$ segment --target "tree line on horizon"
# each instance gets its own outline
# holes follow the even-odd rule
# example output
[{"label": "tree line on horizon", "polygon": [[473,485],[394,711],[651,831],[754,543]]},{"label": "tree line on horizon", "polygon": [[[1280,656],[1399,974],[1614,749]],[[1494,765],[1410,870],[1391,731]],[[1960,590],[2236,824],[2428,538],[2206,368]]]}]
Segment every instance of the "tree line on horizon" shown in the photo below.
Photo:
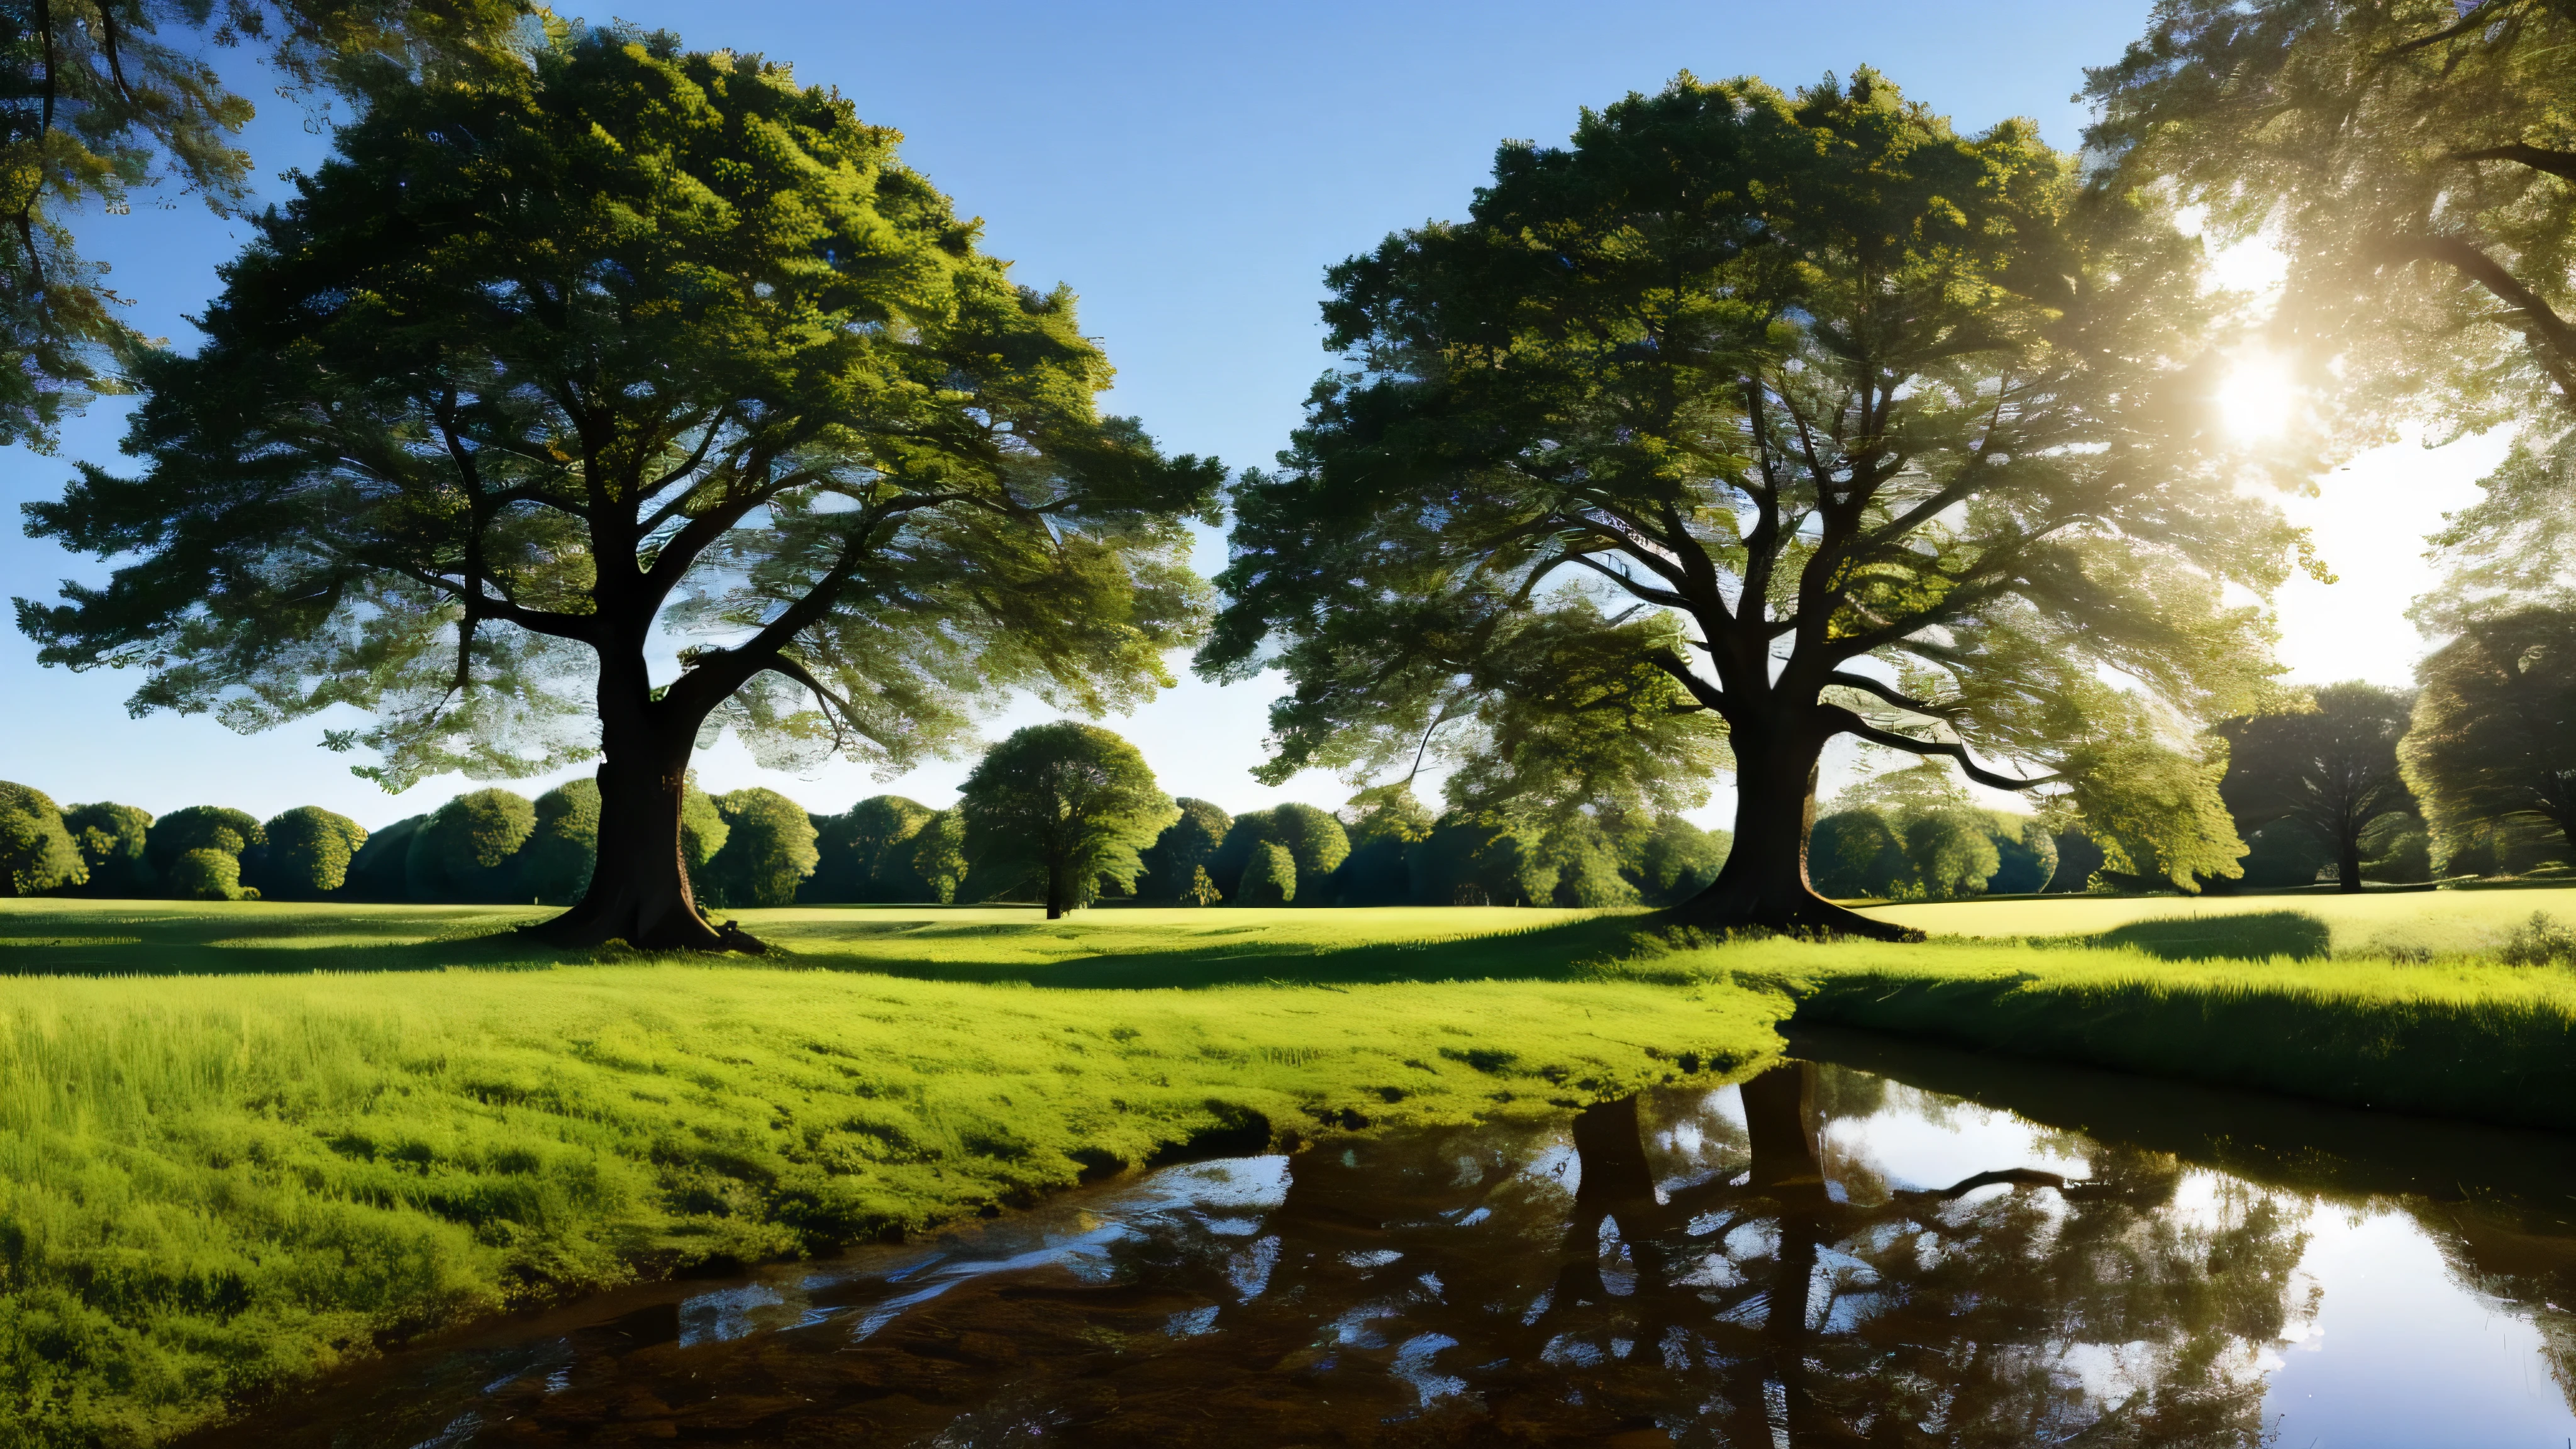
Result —
[{"label": "tree line on horizon", "polygon": [[[1365,780],[1451,767],[1458,809],[1610,834],[1687,809],[1731,771],[1735,849],[1676,917],[1701,925],[1897,934],[1815,894],[1816,761],[1850,737],[1934,767],[1827,811],[1829,868],[1926,897],[2038,874],[2037,835],[1960,809],[1948,773],[2036,800],[2060,859],[2045,878],[2199,884],[2298,870],[2319,849],[2341,883],[2481,858],[2507,869],[2576,823],[2565,664],[2575,632],[2576,154],[2565,141],[2576,16],[2540,0],[2365,7],[2308,0],[2163,0],[2125,57],[2087,74],[2089,161],[2053,149],[2019,119],[1965,134],[1868,67],[1797,89],[1685,76],[1584,113],[1563,145],[1506,142],[1460,215],[1391,235],[1326,274],[1326,372],[1274,466],[1234,471],[1096,410],[1112,371],[1065,288],[1027,288],[848,98],[746,54],[481,4],[273,4],[235,9],[275,23],[280,62],[351,104],[329,159],[256,217],[187,357],[116,330],[55,215],[21,215],[22,307],[5,315],[31,395],[0,396],[0,427],[37,440],[86,391],[135,389],[130,475],[86,466],[59,499],[27,504],[28,532],[116,565],[108,582],[17,605],[45,664],[143,666],[132,708],[206,712],[248,731],[348,703],[374,723],[325,737],[389,789],[440,772],[529,777],[596,754],[600,855],[579,900],[541,929],[553,941],[754,950],[708,925],[691,892],[727,893],[686,767],[700,743],[733,729],[767,766],[837,755],[891,770],[952,750],[1014,689],[1093,718],[1164,688],[1172,650],[1216,681],[1280,672],[1265,781],[1317,766]],[[2293,572],[2332,576],[2255,484],[2298,488],[2410,417],[2449,432],[2514,424],[2509,458],[2435,542],[2451,573],[2416,616],[2439,639],[2403,728],[2404,788],[2320,781],[2268,800],[2248,769],[2272,718],[2335,714],[2282,684],[2265,603]],[[41,94],[69,85],[81,146],[28,152],[55,205],[117,197],[156,152],[194,159],[218,207],[239,199],[240,157],[212,145],[248,113],[209,80],[172,114],[119,110],[92,40],[42,18]],[[1145,818],[1181,808],[1067,737],[1005,771],[957,826],[1004,849],[1003,817],[1042,799]],[[1030,828],[1050,912],[1141,866],[1153,841],[1059,827]],[[2273,349],[2309,398],[2271,439],[2231,434],[2219,403],[2232,357]],[[2185,206],[2208,238],[2277,237],[2291,263],[2276,316],[2212,285]],[[1290,891],[1295,850],[1266,841],[1217,895]],[[1230,524],[1230,563],[1212,584],[1189,570],[1189,521]],[[657,679],[648,641],[662,627],[695,636]],[[1563,846],[1555,885],[1601,853]]]},{"label": "tree line on horizon", "polygon": [[[898,795],[873,795],[836,814],[818,814],[765,787],[711,795],[688,782],[680,851],[697,898],[717,908],[818,904],[1027,902],[1073,908],[1104,898],[1191,904],[1668,906],[1705,887],[1725,864],[1732,838],[1673,814],[1636,818],[1573,810],[1552,820],[1455,805],[1435,813],[1403,787],[1363,789],[1336,812],[1296,801],[1235,815],[1202,798],[1163,799],[1139,753],[1110,731],[1069,722],[1023,730],[989,752],[956,805],[942,811]],[[2522,874],[2576,857],[2565,822],[2538,818],[2512,784],[2576,699],[2576,624],[2552,640],[2459,647],[2426,660],[2419,692],[2351,682],[2313,689],[2296,709],[2221,723],[2229,766],[2220,788],[2246,846],[2239,878],[2203,877],[2200,889],[2420,883],[2443,877]],[[577,778],[529,800],[503,788],[478,789],[374,832],[321,807],[299,807],[262,822],[245,812],[203,805],[160,815],[108,801],[61,808],[29,786],[0,782],[0,886],[10,895],[563,904],[580,898],[598,859],[598,784]],[[2080,826],[1976,805],[1949,772],[1920,764],[1865,777],[1828,802],[1811,832],[1809,873],[1831,898],[1906,900],[2169,887],[2172,883],[2115,870]],[[1016,773],[1089,768],[1127,791],[1109,804],[1020,799],[1003,786]],[[1060,819],[1089,820],[1078,877],[1051,894],[1044,828]],[[2524,664],[2511,674],[2481,664],[2505,646]]]}]

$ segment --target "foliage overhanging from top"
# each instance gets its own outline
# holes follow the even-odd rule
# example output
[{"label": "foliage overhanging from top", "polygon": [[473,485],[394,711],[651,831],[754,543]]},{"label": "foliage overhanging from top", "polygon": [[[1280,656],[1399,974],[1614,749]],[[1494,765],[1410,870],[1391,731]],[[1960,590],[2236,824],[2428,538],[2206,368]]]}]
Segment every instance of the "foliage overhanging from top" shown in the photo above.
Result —
[{"label": "foliage overhanging from top", "polygon": [[2408,414],[2431,422],[2435,440],[2509,423],[2519,428],[2509,459],[2483,483],[2487,494],[2435,538],[2455,570],[2447,587],[2418,605],[2419,621],[2448,633],[2474,617],[2576,600],[2576,5],[2543,0],[2159,0],[2146,35],[2117,63],[2087,73],[2102,118],[2087,138],[2133,182],[2169,180],[2183,199],[2208,209],[2213,235],[2231,240],[2263,235],[2287,252],[2290,273],[2272,339],[2297,357],[2354,442],[2384,438],[2388,423]]}]

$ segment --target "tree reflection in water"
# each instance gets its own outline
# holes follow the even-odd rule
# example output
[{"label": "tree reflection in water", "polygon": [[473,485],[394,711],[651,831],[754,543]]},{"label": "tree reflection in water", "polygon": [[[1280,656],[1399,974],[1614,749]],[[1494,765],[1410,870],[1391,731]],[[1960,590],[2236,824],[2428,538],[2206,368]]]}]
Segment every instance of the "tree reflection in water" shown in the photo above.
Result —
[{"label": "tree reflection in water", "polygon": [[[208,1445],[617,1444],[628,1442],[1174,1445],[2250,1445],[2263,1441],[2261,1357],[2315,1310],[2295,1271],[2305,1242],[2298,1206],[2225,1178],[2185,1179],[2176,1156],[2067,1137],[2068,1154],[2090,1154],[2080,1182],[2016,1161],[1943,1186],[1891,1183],[1834,1123],[1875,1113],[1891,1090],[1881,1077],[1794,1063],[1730,1089],[1595,1106],[1566,1127],[1492,1126],[1322,1147],[1233,1169],[1262,1193],[1107,1204],[1042,1248],[966,1273],[932,1258],[904,1271],[777,1275],[476,1353],[450,1349],[207,1439]],[[1902,1112],[1939,1117],[1941,1100],[1900,1087]]]}]

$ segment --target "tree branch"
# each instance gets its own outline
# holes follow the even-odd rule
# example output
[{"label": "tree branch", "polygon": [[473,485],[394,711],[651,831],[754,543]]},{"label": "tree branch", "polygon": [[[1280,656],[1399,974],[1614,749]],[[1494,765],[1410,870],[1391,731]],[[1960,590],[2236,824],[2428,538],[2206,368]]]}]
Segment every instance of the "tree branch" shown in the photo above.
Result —
[{"label": "tree branch", "polygon": [[1955,707],[1940,706],[1908,696],[1889,685],[1870,677],[1844,671],[1833,671],[1826,676],[1826,683],[1851,688],[1872,694],[1897,708],[1908,712],[1945,720],[1952,718],[1957,712]]},{"label": "tree branch", "polygon": [[2399,236],[2385,240],[2374,250],[2389,261],[2430,260],[2451,266],[2494,295],[2522,318],[2519,327],[2534,343],[2541,362],[2570,403],[2576,403],[2576,325],[2558,315],[2547,302],[2486,253],[2458,237]]},{"label": "tree branch", "polygon": [[1962,743],[1925,741],[1870,725],[1856,713],[1838,706],[1827,706],[1827,713],[1838,716],[1841,730],[1871,742],[1920,756],[1945,756],[1953,759],[1971,780],[1999,789],[2024,790],[2064,780],[2068,777],[2061,771],[2026,779],[1999,774],[1976,763]]},{"label": "tree branch", "polygon": [[2508,161],[2570,180],[2576,180],[2576,152],[2558,151],[2520,143],[2450,153],[2449,159],[2456,162],[2473,162],[2495,160]]}]

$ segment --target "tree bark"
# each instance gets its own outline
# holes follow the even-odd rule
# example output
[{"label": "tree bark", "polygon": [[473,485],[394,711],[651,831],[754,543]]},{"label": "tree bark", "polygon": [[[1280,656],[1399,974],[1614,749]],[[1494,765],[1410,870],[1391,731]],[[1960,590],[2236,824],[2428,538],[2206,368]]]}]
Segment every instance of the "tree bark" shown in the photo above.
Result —
[{"label": "tree bark", "polygon": [[681,824],[687,773],[698,721],[681,721],[664,701],[651,701],[638,660],[633,679],[614,678],[604,669],[601,683],[602,761],[596,775],[601,797],[598,850],[589,885],[581,901],[562,915],[527,929],[538,939],[555,946],[594,947],[615,939],[648,951],[766,951],[758,940],[734,928],[718,929],[700,913],[684,863]]},{"label": "tree bark", "polygon": [[1799,733],[1774,742],[1739,728],[1733,740],[1737,761],[1737,796],[1734,844],[1717,878],[1699,894],[1664,913],[1670,921],[1713,930],[1757,928],[1803,934],[1850,935],[1885,940],[1922,940],[1921,932],[1866,916],[1817,895],[1808,876],[1807,851],[1815,814],[1815,789],[1826,735]]},{"label": "tree bark", "polygon": [[2339,842],[2338,861],[2338,888],[2340,893],[2359,893],[2363,887],[2358,835],[2357,831],[2343,835]]}]

